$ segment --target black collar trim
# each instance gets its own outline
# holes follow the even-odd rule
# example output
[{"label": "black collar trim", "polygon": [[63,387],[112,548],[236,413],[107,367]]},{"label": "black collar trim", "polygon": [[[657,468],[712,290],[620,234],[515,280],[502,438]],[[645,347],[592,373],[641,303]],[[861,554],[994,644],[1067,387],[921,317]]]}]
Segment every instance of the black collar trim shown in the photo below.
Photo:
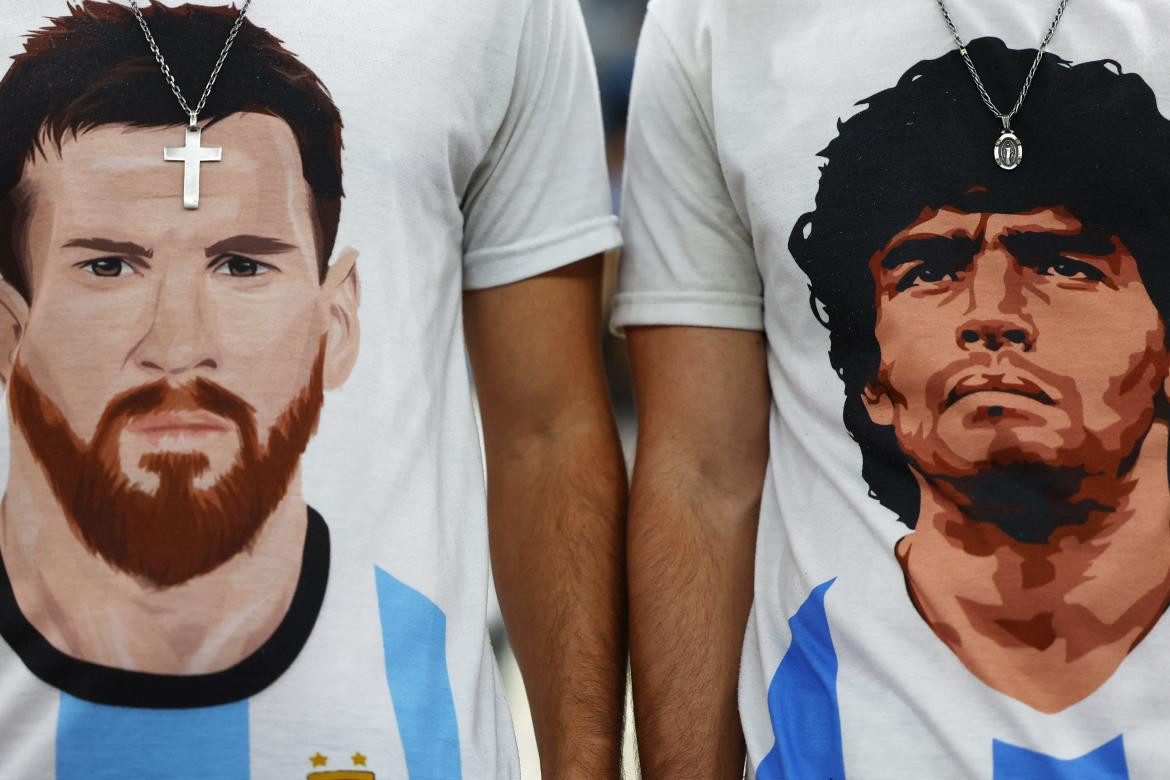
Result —
[{"label": "black collar trim", "polygon": [[61,652],[36,630],[19,609],[6,568],[0,557],[0,634],[37,678],[75,697],[99,704],[124,707],[179,709],[222,705],[251,697],[277,680],[291,665],[306,643],[313,629],[325,595],[330,563],[330,542],[328,528],[320,514],[308,506],[308,520],[301,571],[289,609],[274,632],[256,651],[233,666],[218,672],[192,675],[172,675],[133,671],[87,662]]}]

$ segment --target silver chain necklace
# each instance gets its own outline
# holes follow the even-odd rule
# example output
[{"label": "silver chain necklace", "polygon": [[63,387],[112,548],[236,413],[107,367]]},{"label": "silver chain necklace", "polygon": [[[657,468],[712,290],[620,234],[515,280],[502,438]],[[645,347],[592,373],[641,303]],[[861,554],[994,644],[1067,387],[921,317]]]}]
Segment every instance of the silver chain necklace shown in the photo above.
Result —
[{"label": "silver chain necklace", "polygon": [[936,0],[938,6],[985,104],[989,109],[1002,123],[1003,129],[994,146],[994,160],[1004,170],[1012,170],[1022,162],[1023,150],[1022,140],[1011,130],[1011,120],[1019,111],[1028,92],[1037,69],[1047,46],[1052,38],[1069,0],[1061,0],[1055,16],[1042,41],[1015,104],[1009,112],[1004,113],[999,110],[987,92],[963,41],[959,35],[943,0]]},{"label": "silver chain necklace", "polygon": [[136,0],[129,0],[132,9],[145,36],[146,40],[172,91],[188,118],[188,124],[185,131],[185,144],[181,147],[164,147],[163,154],[164,161],[179,161],[184,163],[183,207],[187,209],[196,209],[199,205],[200,179],[200,163],[205,162],[220,161],[222,157],[222,147],[201,147],[201,129],[198,125],[198,117],[204,108],[209,95],[237,35],[252,0],[245,0],[240,12],[231,29],[201,96],[195,108],[191,109],[181,92],[149,28]]}]

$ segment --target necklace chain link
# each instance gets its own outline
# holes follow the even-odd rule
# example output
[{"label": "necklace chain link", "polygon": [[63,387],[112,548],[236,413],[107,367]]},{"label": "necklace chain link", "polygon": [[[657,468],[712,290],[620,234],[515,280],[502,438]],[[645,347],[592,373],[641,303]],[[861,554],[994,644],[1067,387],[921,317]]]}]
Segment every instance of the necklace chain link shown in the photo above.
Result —
[{"label": "necklace chain link", "polygon": [[1019,111],[1028,92],[1037,69],[1046,48],[1053,36],[1069,0],[1060,0],[1058,9],[1040,45],[1035,58],[1027,75],[1020,93],[1012,109],[1006,114],[1000,111],[988,93],[962,40],[943,0],[936,0],[938,6],[985,104],[995,116],[1001,120],[1005,131],[1009,130],[1012,117]]},{"label": "necklace chain link", "polygon": [[184,111],[188,116],[190,125],[194,126],[206,104],[209,95],[237,35],[252,0],[245,0],[240,12],[231,29],[196,107],[192,110],[182,94],[149,28],[136,0],[129,0],[130,4],[149,46],[169,85]]}]

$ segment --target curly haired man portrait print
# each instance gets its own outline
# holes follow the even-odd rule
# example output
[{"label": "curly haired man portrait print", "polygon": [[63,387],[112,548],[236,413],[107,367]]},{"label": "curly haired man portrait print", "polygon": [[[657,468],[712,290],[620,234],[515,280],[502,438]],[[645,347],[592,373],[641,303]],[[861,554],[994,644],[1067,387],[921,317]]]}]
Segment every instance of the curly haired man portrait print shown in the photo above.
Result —
[{"label": "curly haired man portrait print", "polygon": [[[1036,89],[1014,127],[1029,150],[1017,170],[1003,171],[992,160],[993,116],[975,114],[958,51],[913,66],[894,87],[867,98],[826,149],[815,207],[791,231],[789,250],[809,279],[814,313],[830,331],[830,362],[845,385],[844,423],[863,453],[863,475],[872,496],[911,530],[895,546],[909,598],[934,633],[985,684],[1042,712],[1061,712],[1101,687],[1160,618],[1170,598],[1170,486],[1167,474],[1170,413],[1170,126],[1147,83],[1110,60],[1072,65],[1049,53],[1040,64]],[[994,95],[1009,93],[1037,54],[986,37],[968,44]],[[988,143],[971,127],[986,120]]]}]

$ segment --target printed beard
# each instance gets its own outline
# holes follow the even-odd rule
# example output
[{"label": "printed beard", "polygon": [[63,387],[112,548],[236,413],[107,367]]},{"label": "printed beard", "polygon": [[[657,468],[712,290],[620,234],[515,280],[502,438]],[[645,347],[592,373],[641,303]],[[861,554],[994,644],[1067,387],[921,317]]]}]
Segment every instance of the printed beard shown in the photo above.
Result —
[{"label": "printed beard", "polygon": [[1014,540],[1028,544],[1046,544],[1057,530],[1082,525],[1095,514],[1115,509],[1085,495],[1083,490],[1087,477],[1085,469],[1022,461],[988,466],[971,475],[955,477],[935,477],[931,480],[955,503],[964,516],[976,522],[993,524]]},{"label": "printed beard", "polygon": [[[21,363],[14,367],[9,392],[11,412],[48,479],[59,504],[90,550],[116,569],[166,588],[212,571],[249,546],[286,492],[301,456],[316,427],[323,400],[323,347],[322,343],[309,380],[268,431],[267,446],[260,446],[251,405],[210,380],[199,378],[177,389],[161,381],[124,392],[110,401],[88,446],[76,435],[54,403],[41,392]],[[235,424],[240,444],[234,463],[219,479],[204,489],[194,483],[209,467],[208,457],[200,452],[159,452],[143,454],[139,466],[158,476],[158,487],[150,494],[130,482],[119,463],[119,436],[134,417],[164,410],[205,410]]]}]

